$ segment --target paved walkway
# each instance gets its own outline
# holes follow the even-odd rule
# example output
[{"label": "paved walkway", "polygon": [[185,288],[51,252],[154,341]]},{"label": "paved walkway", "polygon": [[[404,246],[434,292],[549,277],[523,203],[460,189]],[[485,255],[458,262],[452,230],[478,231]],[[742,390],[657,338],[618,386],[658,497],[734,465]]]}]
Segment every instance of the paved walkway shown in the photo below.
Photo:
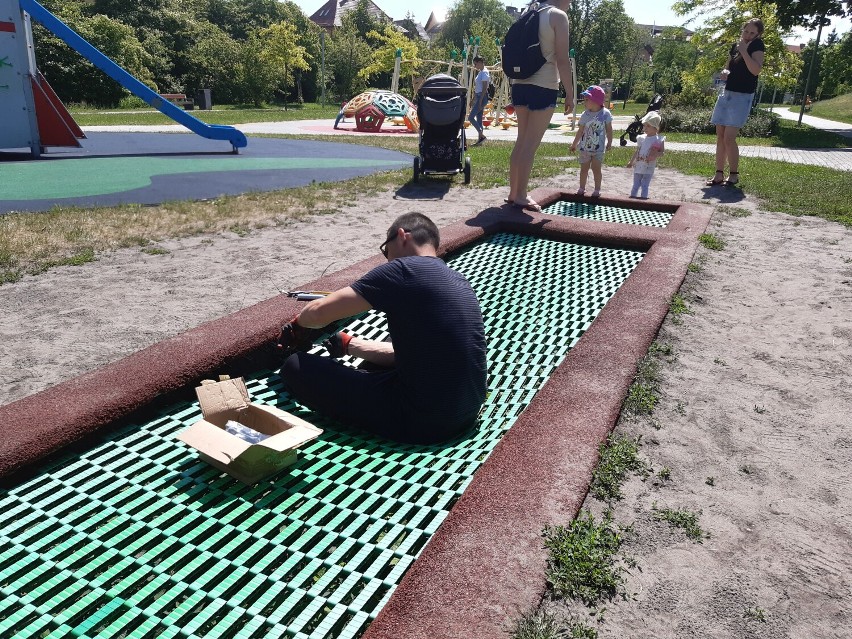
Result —
[{"label": "paved walkway", "polygon": [[[794,149],[765,146],[740,146],[740,154],[744,157],[754,157],[829,168],[845,171],[852,171],[852,141],[848,148],[832,149]],[[386,127],[386,132],[378,134],[362,133],[354,130],[355,125],[353,119],[346,119],[334,130],[332,120],[304,120],[288,122],[267,122],[236,125],[246,135],[276,134],[362,136],[367,135],[414,135],[407,132],[404,126]],[[569,117],[557,112],[552,119],[553,127],[545,133],[544,140],[550,142],[566,142],[572,131]],[[82,127],[87,131],[186,132],[185,128],[179,125],[161,125],[157,126],[118,126]],[[852,125],[832,121],[805,115],[802,123],[852,139]],[[666,147],[671,150],[679,150],[715,153],[715,145],[669,142]],[[486,131],[487,138],[497,140],[515,140],[517,133],[515,126],[506,130],[491,127]],[[622,131],[633,120],[633,116],[621,116],[615,113],[614,128]],[[798,113],[783,108],[773,111],[785,119],[798,120]]]}]

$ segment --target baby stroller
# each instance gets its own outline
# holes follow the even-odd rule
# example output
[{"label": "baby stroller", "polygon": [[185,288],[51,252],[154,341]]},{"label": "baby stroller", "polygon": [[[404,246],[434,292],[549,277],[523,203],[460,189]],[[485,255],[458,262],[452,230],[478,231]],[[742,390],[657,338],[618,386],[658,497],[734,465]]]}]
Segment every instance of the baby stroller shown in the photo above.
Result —
[{"label": "baby stroller", "polygon": [[[620,135],[620,146],[626,146],[627,142],[624,137],[628,135],[631,142],[636,142],[637,136],[643,132],[642,118],[637,114],[634,121],[629,124],[624,134]],[[663,105],[663,98],[660,94],[656,94],[649,104],[644,115],[650,112],[659,110]]]},{"label": "baby stroller", "polygon": [[466,143],[464,128],[467,89],[451,76],[444,74],[437,74],[427,78],[417,93],[415,101],[420,125],[419,138],[419,156],[414,158],[413,169],[413,181],[418,181],[420,174],[455,174],[464,171],[464,184],[470,184],[471,170],[470,158],[466,156]]}]

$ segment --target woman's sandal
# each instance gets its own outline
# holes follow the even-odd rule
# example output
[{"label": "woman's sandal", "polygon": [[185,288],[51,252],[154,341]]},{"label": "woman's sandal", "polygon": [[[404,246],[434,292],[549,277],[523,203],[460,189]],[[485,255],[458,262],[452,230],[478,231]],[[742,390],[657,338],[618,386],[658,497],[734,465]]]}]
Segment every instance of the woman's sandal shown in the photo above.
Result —
[{"label": "woman's sandal", "polygon": [[[729,175],[728,179],[725,180],[724,183],[725,186],[733,186],[737,184],[738,184],[739,179],[738,178],[739,173],[737,172],[730,172]],[[737,178],[733,180],[731,180],[731,176],[737,176]]]},{"label": "woman's sandal", "polygon": [[[714,178],[706,181],[705,184],[707,186],[712,186],[721,185],[725,183],[724,174],[724,170],[717,170],[715,173]],[[722,178],[717,180],[716,176],[721,174]]]}]

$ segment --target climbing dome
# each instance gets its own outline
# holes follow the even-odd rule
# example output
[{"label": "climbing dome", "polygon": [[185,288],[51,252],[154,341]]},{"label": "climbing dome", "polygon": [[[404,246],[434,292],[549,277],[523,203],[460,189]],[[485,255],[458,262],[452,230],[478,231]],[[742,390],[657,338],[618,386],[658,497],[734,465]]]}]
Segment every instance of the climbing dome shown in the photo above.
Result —
[{"label": "climbing dome", "polygon": [[401,118],[409,131],[416,132],[420,129],[416,109],[410,101],[400,94],[385,90],[370,90],[357,95],[344,106],[344,116],[355,118],[356,130],[367,132],[379,132],[386,118]]}]

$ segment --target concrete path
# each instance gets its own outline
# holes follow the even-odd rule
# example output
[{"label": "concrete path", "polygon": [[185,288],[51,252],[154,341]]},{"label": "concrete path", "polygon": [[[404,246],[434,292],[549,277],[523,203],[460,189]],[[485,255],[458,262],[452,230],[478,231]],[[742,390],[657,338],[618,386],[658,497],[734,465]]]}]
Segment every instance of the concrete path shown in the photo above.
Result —
[{"label": "concrete path", "polygon": [[[236,125],[239,130],[248,135],[278,134],[359,136],[370,135],[390,136],[397,135],[414,135],[406,130],[404,126],[385,126],[385,132],[378,134],[356,132],[353,118],[342,121],[337,129],[333,129],[333,120],[320,120],[304,120],[288,122],[267,122]],[[794,149],[764,146],[740,146],[740,154],[744,157],[754,157],[829,168],[844,171],[852,171],[852,141],[850,147],[837,149]],[[544,141],[569,144],[573,130],[570,117],[557,112],[552,119],[553,128],[545,132]],[[160,125],[156,126],[134,126],[116,127],[112,126],[84,127],[84,131],[186,132],[185,128],[179,125]],[[832,121],[805,115],[802,123],[852,139],[852,125]],[[669,142],[667,149],[710,153],[715,153],[715,145]],[[486,135],[489,140],[516,140],[517,128],[511,127],[506,130],[499,128],[487,128]],[[616,112],[613,125],[616,130],[624,130],[633,120],[633,116],[620,116]],[[798,114],[784,108],[773,111],[785,119],[798,120]],[[468,137],[475,138],[475,131]],[[617,136],[613,143],[618,144]]]}]

